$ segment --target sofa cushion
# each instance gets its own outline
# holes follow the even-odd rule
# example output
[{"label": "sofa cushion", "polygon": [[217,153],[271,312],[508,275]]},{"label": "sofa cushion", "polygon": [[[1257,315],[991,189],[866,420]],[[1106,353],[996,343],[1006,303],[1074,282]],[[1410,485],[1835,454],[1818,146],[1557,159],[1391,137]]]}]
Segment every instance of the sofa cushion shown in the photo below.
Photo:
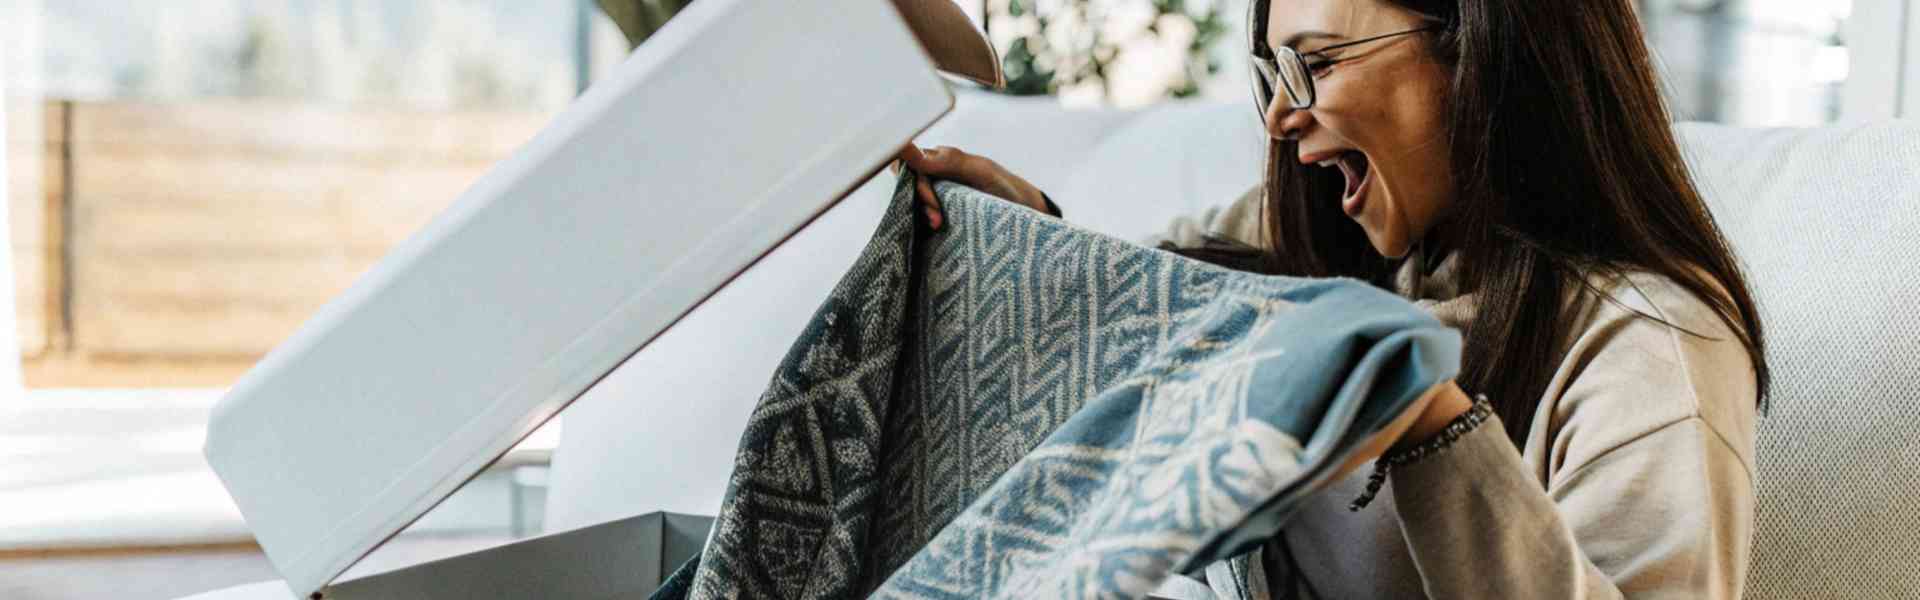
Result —
[{"label": "sofa cushion", "polygon": [[1774,384],[1770,407],[1758,424],[1757,528],[1748,588],[1752,598],[1909,597],[1920,595],[1920,502],[1920,445],[1909,442],[1920,416],[1920,283],[1920,124],[1892,122],[1803,129],[1748,129],[1692,124],[1679,126],[1694,174],[1748,274],[1765,328]]},{"label": "sofa cushion", "polygon": [[1163,232],[1176,217],[1196,214],[1207,208],[1232,202],[1260,181],[1267,140],[1258,117],[1242,103],[1169,103],[1143,112],[1104,140],[1076,167],[1064,188],[1054,195],[1070,220],[1083,227],[1135,241]]}]

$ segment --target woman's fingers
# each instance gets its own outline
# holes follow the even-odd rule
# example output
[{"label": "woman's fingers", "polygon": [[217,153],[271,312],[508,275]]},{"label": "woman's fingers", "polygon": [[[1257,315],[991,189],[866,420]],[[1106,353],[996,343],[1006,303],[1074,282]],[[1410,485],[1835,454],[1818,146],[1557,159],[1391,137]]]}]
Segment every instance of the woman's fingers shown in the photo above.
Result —
[{"label": "woman's fingers", "polygon": [[986,156],[969,154],[957,148],[942,146],[921,152],[924,168],[915,167],[921,172],[938,179],[955,181],[989,194],[1033,209],[1043,213],[1047,212],[1042,195],[1033,185]]},{"label": "woman's fingers", "polygon": [[910,144],[901,151],[899,156],[908,167],[921,174],[943,179],[974,179],[977,171],[970,162],[974,157],[959,149],[947,146],[940,146],[929,149],[922,149]]},{"label": "woman's fingers", "polygon": [[923,177],[915,179],[916,194],[927,217],[930,228],[938,231],[944,223],[942,208],[938,198],[934,193],[928,179]]},{"label": "woman's fingers", "polygon": [[957,150],[946,147],[924,150],[910,143],[900,151],[897,157],[907,168],[911,168],[919,175],[915,182],[915,193],[930,226],[936,230],[942,226],[944,221],[941,203],[933,191],[930,181],[936,177],[949,177],[954,174],[953,157],[958,154]]},{"label": "woman's fingers", "polygon": [[925,150],[909,143],[900,153],[900,157],[908,167],[923,175],[932,176],[942,176],[950,174],[947,161],[941,159],[945,156],[940,148]]},{"label": "woman's fingers", "polygon": [[953,181],[979,190],[993,196],[1006,199],[1041,212],[1046,212],[1041,195],[1031,184],[1007,171],[997,163],[983,156],[971,155],[955,147],[943,146],[926,149],[910,144],[901,149],[897,156],[903,164],[921,176],[916,190],[928,212],[929,222],[937,229],[944,220],[941,216],[941,204],[932,191],[931,180]]},{"label": "woman's fingers", "polygon": [[896,174],[898,171],[898,167],[902,164],[917,171],[919,170],[925,161],[924,152],[918,147],[910,143],[902,148],[896,156]]}]

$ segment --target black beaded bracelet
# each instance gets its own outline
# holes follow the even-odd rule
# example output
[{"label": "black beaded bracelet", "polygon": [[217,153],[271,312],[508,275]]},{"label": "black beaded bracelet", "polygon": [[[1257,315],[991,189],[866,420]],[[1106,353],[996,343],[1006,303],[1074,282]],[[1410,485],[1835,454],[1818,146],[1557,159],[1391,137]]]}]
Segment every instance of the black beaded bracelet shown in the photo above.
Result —
[{"label": "black beaded bracelet", "polygon": [[1476,429],[1492,415],[1492,408],[1489,399],[1483,394],[1479,394],[1469,409],[1449,422],[1440,432],[1419,445],[1383,456],[1376,460],[1364,492],[1348,506],[1350,511],[1359,511],[1370,503],[1384,484],[1391,469],[1413,463],[1443,451],[1464,435]]}]

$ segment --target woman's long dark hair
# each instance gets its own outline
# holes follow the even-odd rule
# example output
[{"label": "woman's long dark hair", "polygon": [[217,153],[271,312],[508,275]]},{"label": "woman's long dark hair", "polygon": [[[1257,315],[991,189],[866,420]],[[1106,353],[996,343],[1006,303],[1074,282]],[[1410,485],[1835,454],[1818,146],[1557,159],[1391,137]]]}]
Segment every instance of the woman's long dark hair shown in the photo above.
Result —
[{"label": "woman's long dark hair", "polygon": [[[1386,0],[1432,19],[1439,28],[1427,36],[1433,56],[1452,68],[1448,141],[1457,188],[1451,215],[1443,226],[1458,255],[1458,288],[1477,293],[1477,315],[1466,327],[1461,387],[1489,396],[1516,446],[1523,444],[1540,400],[1574,332],[1562,309],[1571,291],[1589,288],[1587,276],[1641,270],[1668,277],[1706,302],[1737,335],[1752,359],[1761,403],[1771,385],[1762,329],[1746,279],[1689,175],[1671,127],[1634,8],[1628,0],[1529,1],[1493,0]],[[1184,253],[1237,268],[1294,276],[1358,278],[1389,289],[1399,262],[1378,256],[1362,229],[1337,208],[1345,184],[1337,170],[1298,164],[1293,140],[1270,143],[1265,178],[1267,232],[1274,246],[1257,257],[1209,246]],[[1256,19],[1264,19],[1266,0],[1254,0]]]}]

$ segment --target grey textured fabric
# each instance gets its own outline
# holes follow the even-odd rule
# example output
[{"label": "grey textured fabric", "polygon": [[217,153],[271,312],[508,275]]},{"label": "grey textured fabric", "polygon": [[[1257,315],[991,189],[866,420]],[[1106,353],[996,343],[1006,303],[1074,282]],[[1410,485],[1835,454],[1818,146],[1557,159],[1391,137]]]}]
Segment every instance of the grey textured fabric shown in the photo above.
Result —
[{"label": "grey textured fabric", "polygon": [[1920,598],[1920,475],[1920,445],[1910,442],[1920,422],[1920,273],[1920,123],[1894,122],[1801,129],[1746,129],[1688,124],[1678,128],[1698,182],[1751,278],[1769,343],[1774,385],[1770,409],[1759,423],[1757,528],[1747,589],[1749,598]]}]

